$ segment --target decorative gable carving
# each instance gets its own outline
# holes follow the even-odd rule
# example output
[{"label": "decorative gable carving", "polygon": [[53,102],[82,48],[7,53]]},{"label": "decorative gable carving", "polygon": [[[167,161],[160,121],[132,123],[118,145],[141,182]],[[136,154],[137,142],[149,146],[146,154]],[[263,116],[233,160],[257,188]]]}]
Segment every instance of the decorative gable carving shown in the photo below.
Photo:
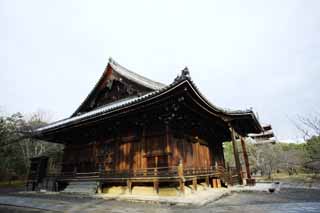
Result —
[{"label": "decorative gable carving", "polygon": [[116,80],[108,80],[104,88],[102,88],[96,96],[96,98],[90,103],[91,110],[96,108],[116,101],[125,98],[132,96],[136,96],[140,95],[139,90],[131,85],[115,79]]},{"label": "decorative gable carving", "polygon": [[109,62],[104,72],[95,86],[84,101],[73,114],[71,117],[87,112],[97,108],[111,103],[125,98],[143,95],[148,92],[154,91],[164,87],[165,85],[151,80],[137,74],[125,68],[118,64],[113,60],[109,58]]}]

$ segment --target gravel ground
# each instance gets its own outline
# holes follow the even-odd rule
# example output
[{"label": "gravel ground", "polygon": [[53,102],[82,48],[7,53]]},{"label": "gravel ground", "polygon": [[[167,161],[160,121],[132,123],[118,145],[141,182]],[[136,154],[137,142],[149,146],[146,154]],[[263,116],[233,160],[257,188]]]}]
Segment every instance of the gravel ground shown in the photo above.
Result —
[{"label": "gravel ground", "polygon": [[254,204],[285,203],[299,203],[316,202],[320,202],[320,190],[316,190],[308,189],[309,190],[301,189],[281,189],[281,191],[275,193],[255,192],[237,193],[233,193],[233,194],[208,205],[208,206],[215,205],[213,206],[236,205],[250,205]]},{"label": "gravel ground", "polygon": [[[52,211],[69,212],[112,212],[116,213],[137,212],[173,212],[177,213],[210,212],[253,212],[257,213],[264,212],[320,212],[320,190],[304,189],[281,189],[281,191],[276,193],[256,192],[247,192],[233,193],[229,196],[224,197],[217,201],[213,202],[201,207],[186,206],[184,207],[154,204],[136,203],[112,200],[95,199],[87,197],[71,196],[63,195],[63,196],[55,194],[51,195],[37,194],[31,194],[25,195],[13,193],[9,196],[0,195],[0,203],[5,199],[15,199],[17,202],[34,203],[45,209],[51,209]],[[28,209],[5,206],[0,206],[0,212],[47,212],[47,211],[36,209]]]},{"label": "gravel ground", "polygon": [[53,211],[48,211],[36,209],[27,208],[23,207],[7,206],[0,205],[0,212],[3,213],[7,213],[5,212],[12,213],[48,213]]}]

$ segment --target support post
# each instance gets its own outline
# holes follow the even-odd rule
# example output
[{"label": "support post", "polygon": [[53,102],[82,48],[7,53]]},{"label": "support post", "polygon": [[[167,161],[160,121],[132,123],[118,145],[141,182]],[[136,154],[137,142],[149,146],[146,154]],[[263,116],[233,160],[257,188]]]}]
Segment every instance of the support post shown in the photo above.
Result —
[{"label": "support post", "polygon": [[132,193],[132,181],[131,180],[127,180],[127,187],[130,194]]},{"label": "support post", "polygon": [[146,176],[147,174],[147,158],[145,157],[146,153],[146,138],[145,140],[146,134],[146,127],[144,123],[142,126],[142,156],[141,160],[142,168],[144,169],[143,171],[143,175]]},{"label": "support post", "polygon": [[247,176],[246,183],[248,185],[255,185],[255,181],[256,180],[252,179],[251,174],[249,162],[248,155],[247,153],[245,141],[243,137],[239,138],[241,139],[241,143],[242,147],[244,160],[246,168],[246,175],[247,173],[246,178]]},{"label": "support post", "polygon": [[235,132],[233,128],[229,125],[230,127],[231,136],[232,140],[234,155],[235,159],[236,169],[237,170],[239,183],[242,185],[243,184],[242,175],[242,171],[240,161],[238,149],[238,147],[236,143],[236,141]]},{"label": "support post", "polygon": [[217,188],[217,180],[218,179],[214,178],[212,180],[212,186],[213,188]]},{"label": "support post", "polygon": [[184,186],[184,180],[180,178],[179,181],[179,185],[180,193],[184,194],[185,191]]},{"label": "support post", "polygon": [[232,186],[233,185],[233,181],[231,169],[230,168],[228,164],[228,171],[227,169],[228,174],[229,182],[228,184]]},{"label": "support post", "polygon": [[194,177],[192,181],[193,189],[195,191],[197,191],[197,177]]},{"label": "support post", "polygon": [[210,187],[209,178],[209,176],[207,176],[206,175],[205,180],[207,187],[208,189]]},{"label": "support post", "polygon": [[179,182],[180,192],[184,194],[184,188],[185,180],[183,172],[183,164],[181,159],[178,166],[178,170]]},{"label": "support post", "polygon": [[246,175],[248,179],[251,179],[250,167],[249,166],[249,161],[246,148],[246,145],[243,137],[240,138],[241,142],[242,148],[244,160],[246,168],[246,174],[248,175]]},{"label": "support post", "polygon": [[153,182],[154,188],[154,190],[158,196],[159,192],[159,181],[156,179],[154,179]]},{"label": "support post", "polygon": [[97,184],[97,193],[100,194],[102,193],[102,183],[99,181]]},{"label": "support post", "polygon": [[169,126],[168,122],[164,125],[166,125],[165,127],[166,131],[165,129],[166,133],[166,151],[168,158],[167,157],[168,166],[169,168],[172,164],[171,163],[171,157],[169,153],[171,152],[170,145],[170,136],[171,138],[170,133]]},{"label": "support post", "polygon": [[221,180],[219,178],[216,180],[217,186],[217,188],[221,188]]}]

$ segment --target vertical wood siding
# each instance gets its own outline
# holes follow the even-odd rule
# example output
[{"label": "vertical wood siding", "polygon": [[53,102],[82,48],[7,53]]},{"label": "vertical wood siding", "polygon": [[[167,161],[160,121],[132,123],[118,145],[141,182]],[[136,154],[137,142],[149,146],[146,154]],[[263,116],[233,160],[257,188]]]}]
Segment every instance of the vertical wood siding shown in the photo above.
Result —
[{"label": "vertical wood siding", "polygon": [[[158,167],[177,166],[181,159],[185,168],[203,168],[213,166],[217,163],[224,166],[224,161],[222,143],[213,141],[205,141],[196,137],[186,136],[175,137],[165,126],[155,126],[146,128],[126,130],[122,137],[106,138],[99,141],[81,145],[71,144],[66,145],[64,155],[64,163],[63,170],[73,171],[76,166],[78,172],[96,171],[101,163],[106,171],[114,169],[119,170],[131,170],[143,169],[149,167]],[[104,161],[100,163],[102,158]]]}]

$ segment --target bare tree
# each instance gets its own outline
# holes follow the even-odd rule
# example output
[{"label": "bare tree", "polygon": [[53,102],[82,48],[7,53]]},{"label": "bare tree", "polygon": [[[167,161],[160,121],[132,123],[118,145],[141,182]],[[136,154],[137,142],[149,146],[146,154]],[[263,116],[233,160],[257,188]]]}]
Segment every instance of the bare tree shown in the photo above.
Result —
[{"label": "bare tree", "polygon": [[320,113],[318,112],[316,112],[307,116],[308,115],[301,116],[303,115],[298,115],[296,120],[292,121],[296,128],[303,134],[303,138],[306,140],[307,140],[314,136],[320,136]]},{"label": "bare tree", "polygon": [[303,151],[303,150],[296,149],[292,149],[284,150],[282,147],[281,154],[279,157],[280,160],[278,165],[279,169],[281,169],[288,172],[289,175],[297,174],[299,169],[302,167],[306,160],[305,159],[305,155]]},{"label": "bare tree", "polygon": [[[58,153],[62,151],[62,145],[50,143],[43,141],[38,140],[30,137],[29,137],[22,139],[19,143],[19,144],[25,164],[25,167],[28,168],[29,164],[29,159],[35,157],[37,157],[43,155],[47,155],[51,153]],[[30,115],[28,120],[21,120],[21,122],[18,127],[19,128],[24,130],[25,131],[31,131],[46,124],[48,120],[43,120],[49,117],[44,111],[39,111]]]},{"label": "bare tree", "polygon": [[308,116],[298,116],[298,121],[294,123],[298,130],[302,133],[304,138],[306,142],[306,146],[305,147],[307,155],[306,157],[309,159],[309,162],[306,162],[305,167],[315,172],[319,172],[320,164],[320,112],[316,112]]}]

